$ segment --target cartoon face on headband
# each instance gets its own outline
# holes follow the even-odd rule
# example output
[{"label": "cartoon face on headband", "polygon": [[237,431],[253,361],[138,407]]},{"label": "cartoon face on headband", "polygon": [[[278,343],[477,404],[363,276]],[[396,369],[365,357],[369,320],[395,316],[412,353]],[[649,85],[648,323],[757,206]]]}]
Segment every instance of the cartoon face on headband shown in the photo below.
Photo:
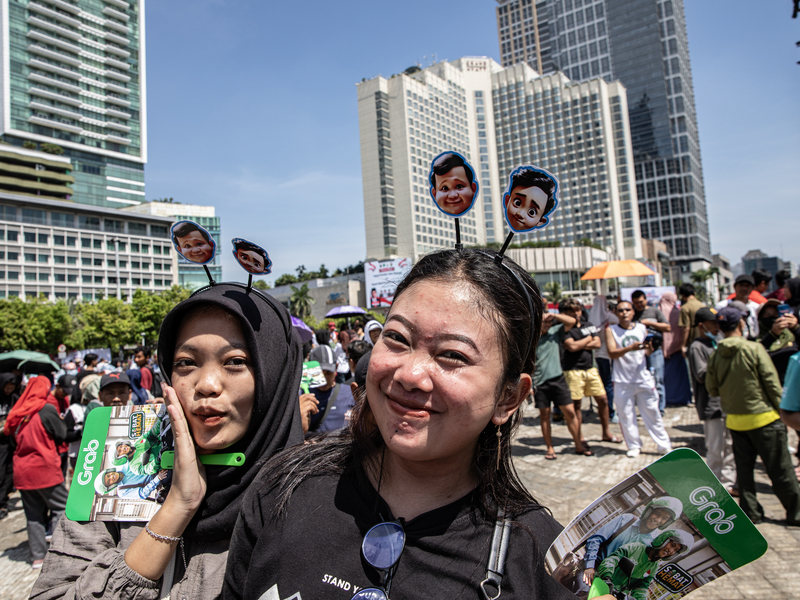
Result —
[{"label": "cartoon face on headband", "polygon": [[249,273],[256,275],[265,275],[270,273],[272,264],[267,252],[261,247],[247,240],[240,238],[235,238],[232,240],[233,248],[233,254],[240,266]]},{"label": "cartoon face on headband", "polygon": [[459,153],[448,151],[439,155],[433,160],[429,174],[430,192],[433,199],[439,209],[450,217],[460,217],[464,215],[471,209],[478,194],[478,185],[474,170]]},{"label": "cartoon face on headband", "polygon": [[203,265],[212,261],[216,253],[216,244],[210,233],[205,229],[193,221],[180,221],[172,225],[170,233],[173,243],[176,249],[183,258],[193,263]]},{"label": "cartoon face on headband", "polygon": [[551,216],[559,204],[558,193],[559,188],[557,178],[546,170],[534,166],[526,165],[517,167],[509,176],[509,185],[503,197],[505,216],[510,229],[517,233],[526,232],[544,227],[549,224]]}]

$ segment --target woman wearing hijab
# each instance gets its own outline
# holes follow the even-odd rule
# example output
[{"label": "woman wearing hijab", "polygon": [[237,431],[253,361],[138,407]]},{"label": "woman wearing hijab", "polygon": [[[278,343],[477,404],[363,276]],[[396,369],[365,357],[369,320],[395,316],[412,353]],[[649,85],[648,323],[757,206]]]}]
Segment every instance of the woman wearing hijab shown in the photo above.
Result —
[{"label": "woman wearing hijab", "polygon": [[[219,597],[230,539],[245,491],[266,461],[280,449],[303,441],[297,397],[301,373],[301,347],[286,310],[270,297],[234,284],[217,284],[178,304],[166,317],[161,328],[158,353],[161,370],[171,385],[164,388],[175,444],[175,466],[171,487],[161,508],[147,524],[124,522],[74,522],[63,518],[55,532],[42,574],[34,587],[31,598],[125,598],[145,600],[164,598],[210,599]],[[246,460],[243,466],[202,466],[197,454],[243,452]]]},{"label": "woman wearing hijab", "polygon": [[575,598],[545,572],[544,555],[561,528],[520,482],[512,464],[511,437],[520,419],[519,407],[530,392],[535,350],[540,333],[543,305],[539,290],[526,271],[506,258],[501,265],[488,250],[442,251],[422,257],[398,287],[383,331],[372,350],[364,400],[357,405],[351,429],[343,434],[320,436],[314,443],[288,450],[269,463],[246,495],[231,544],[223,598],[335,598],[413,600],[421,598],[497,598],[502,583],[503,598]]},{"label": "woman wearing hijab", "polygon": [[341,330],[337,336],[336,344],[333,350],[337,365],[336,383],[344,383],[350,374],[350,370],[349,361],[347,353],[347,347],[351,339],[352,332],[345,330]]},{"label": "woman wearing hijab", "polygon": [[12,457],[14,449],[12,440],[2,432],[8,414],[19,397],[15,390],[17,385],[16,376],[11,373],[0,373],[0,520],[8,516],[8,499],[13,489],[13,462]]},{"label": "woman wearing hijab", "polygon": [[364,332],[364,340],[368,342],[372,346],[374,345],[381,333],[383,326],[381,323],[376,320],[371,320],[365,325]]},{"label": "woman wearing hijab", "polygon": [[687,365],[682,352],[682,336],[677,333],[682,331],[679,326],[680,310],[677,305],[677,295],[672,292],[667,292],[662,295],[658,307],[670,323],[670,332],[662,332],[663,338],[662,346],[664,357],[664,380],[666,404],[676,406],[683,406],[690,403],[692,399],[692,393]]},{"label": "woman wearing hijab", "polygon": [[[39,375],[30,380],[23,394],[8,414],[3,431],[6,436],[12,437],[16,446],[13,459],[13,469],[14,485],[20,492],[27,523],[28,540],[34,569],[40,569],[47,551],[46,532],[51,522],[55,523],[64,512],[67,498],[61,459],[56,445],[65,439],[66,427],[57,410],[48,400],[52,383],[47,376]],[[46,518],[49,510],[51,518]]]},{"label": "woman wearing hijab", "polygon": [[784,294],[785,302],[792,308],[792,312],[796,318],[800,319],[800,278],[789,278],[784,284]]},{"label": "woman wearing hijab", "polygon": [[142,388],[142,371],[139,369],[132,369],[125,371],[130,381],[132,391],[132,395],[131,399],[134,405],[141,405],[147,403],[150,397],[146,389]]}]

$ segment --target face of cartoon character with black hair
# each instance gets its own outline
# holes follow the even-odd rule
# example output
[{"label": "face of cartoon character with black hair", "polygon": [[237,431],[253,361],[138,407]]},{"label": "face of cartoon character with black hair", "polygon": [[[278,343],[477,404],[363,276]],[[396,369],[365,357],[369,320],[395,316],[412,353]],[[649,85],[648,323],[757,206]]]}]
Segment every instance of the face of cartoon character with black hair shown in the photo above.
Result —
[{"label": "face of cartoon character with black hair", "polygon": [[469,209],[472,204],[477,187],[475,182],[470,183],[465,166],[455,166],[443,175],[433,175],[436,184],[433,193],[437,204],[442,211],[450,215],[459,216]]},{"label": "face of cartoon character with black hair", "polygon": [[263,256],[259,253],[252,250],[238,249],[236,252],[236,257],[242,267],[247,271],[251,273],[258,274],[263,273],[265,269],[265,261]]},{"label": "face of cartoon character with black hair", "polygon": [[176,236],[176,240],[181,253],[189,261],[200,264],[205,263],[213,257],[214,253],[214,249],[212,243],[198,230],[192,230],[186,236],[180,237]]},{"label": "face of cartoon character with black hair", "polygon": [[540,188],[535,186],[524,188],[517,185],[504,199],[506,206],[507,218],[510,225],[517,232],[528,231],[546,223],[544,216],[544,210],[548,201],[548,195]]}]

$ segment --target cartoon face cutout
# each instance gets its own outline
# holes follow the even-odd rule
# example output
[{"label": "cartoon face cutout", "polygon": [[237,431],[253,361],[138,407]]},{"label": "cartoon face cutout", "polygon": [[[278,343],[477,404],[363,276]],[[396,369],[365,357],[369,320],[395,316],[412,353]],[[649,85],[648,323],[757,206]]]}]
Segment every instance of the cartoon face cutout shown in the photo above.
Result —
[{"label": "cartoon face cutout", "polygon": [[509,185],[503,197],[506,220],[511,230],[517,233],[526,232],[545,227],[550,221],[550,217],[559,204],[558,193],[559,187],[557,178],[546,170],[533,166],[526,165],[517,168],[509,175]]},{"label": "cartoon face cutout", "polygon": [[474,170],[459,153],[448,151],[439,155],[433,160],[429,175],[430,193],[438,208],[447,215],[453,217],[460,217],[465,215],[473,205],[478,193],[478,183],[475,177]]},{"label": "cartoon face cutout", "polygon": [[176,249],[183,258],[188,261],[197,264],[207,264],[212,261],[216,253],[216,244],[210,233],[205,229],[193,221],[180,221],[172,225],[170,233],[171,238]]},{"label": "cartoon face cutout", "polygon": [[249,273],[256,275],[266,275],[270,273],[272,263],[266,251],[261,247],[247,240],[240,238],[235,238],[232,240],[233,248],[233,254],[237,261],[243,269]]}]

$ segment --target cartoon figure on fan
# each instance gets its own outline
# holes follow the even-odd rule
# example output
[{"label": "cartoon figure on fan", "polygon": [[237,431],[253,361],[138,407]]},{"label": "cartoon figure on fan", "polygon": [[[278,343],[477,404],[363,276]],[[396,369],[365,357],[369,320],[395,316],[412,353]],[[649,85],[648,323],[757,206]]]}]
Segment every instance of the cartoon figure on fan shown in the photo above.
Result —
[{"label": "cartoon figure on fan", "polygon": [[162,470],[153,475],[147,474],[136,474],[126,465],[106,469],[99,474],[95,481],[95,489],[98,494],[105,496],[115,493],[119,498],[140,499],[148,499],[169,475],[168,471]]},{"label": "cartoon figure on fan", "polygon": [[265,249],[250,241],[240,238],[235,238],[232,240],[233,248],[233,254],[240,266],[249,273],[257,275],[265,275],[270,273],[272,263]]},{"label": "cartoon figure on fan", "polygon": [[128,470],[137,475],[156,475],[161,468],[160,463],[161,439],[160,440],[161,422],[159,419],[144,435],[135,440],[118,440],[115,446],[113,465],[120,466],[127,465]]},{"label": "cartoon figure on fan", "polygon": [[216,243],[210,233],[205,229],[193,221],[184,220],[174,223],[171,228],[171,238],[176,249],[184,259],[196,264],[206,264],[213,260],[216,253]]},{"label": "cartoon figure on fan", "polygon": [[558,206],[559,202],[558,194],[559,186],[557,178],[546,170],[534,166],[526,165],[515,168],[509,176],[509,185],[503,197],[505,216],[510,229],[516,233],[528,232],[548,225],[552,214]]},{"label": "cartoon figure on fan", "polygon": [[438,208],[447,215],[453,217],[460,217],[464,215],[471,209],[478,194],[478,182],[473,168],[459,153],[448,151],[439,155],[432,161],[429,177],[431,195]]}]

